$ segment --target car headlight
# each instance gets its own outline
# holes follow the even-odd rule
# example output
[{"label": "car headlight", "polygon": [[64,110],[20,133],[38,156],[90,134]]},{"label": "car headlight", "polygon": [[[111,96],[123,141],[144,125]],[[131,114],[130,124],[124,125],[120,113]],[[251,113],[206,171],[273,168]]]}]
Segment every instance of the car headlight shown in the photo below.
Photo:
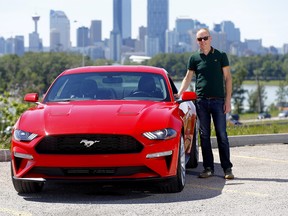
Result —
[{"label": "car headlight", "polygon": [[164,140],[171,139],[177,136],[177,132],[173,129],[169,128],[165,128],[167,129],[158,130],[151,132],[147,132],[143,133],[143,137],[144,136],[149,139],[152,140]]},{"label": "car headlight", "polygon": [[32,141],[33,139],[37,137],[37,134],[32,133],[21,130],[16,129],[13,134],[14,139],[18,141]]}]

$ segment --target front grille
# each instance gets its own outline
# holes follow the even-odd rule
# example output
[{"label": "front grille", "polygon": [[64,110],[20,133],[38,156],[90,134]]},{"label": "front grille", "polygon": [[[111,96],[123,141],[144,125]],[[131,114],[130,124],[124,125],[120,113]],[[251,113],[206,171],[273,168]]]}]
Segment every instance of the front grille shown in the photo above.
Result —
[{"label": "front grille", "polygon": [[35,167],[29,172],[31,173],[44,175],[50,177],[83,177],[110,176],[130,176],[141,173],[148,173],[151,175],[156,175],[153,171],[148,168],[144,166],[138,166],[134,167],[109,167],[81,168],[55,168],[39,167]]},{"label": "front grille", "polygon": [[141,152],[144,146],[131,136],[123,135],[115,135],[87,134],[81,135],[68,135],[48,136],[44,137],[35,148],[36,152],[40,154],[87,154],[116,154],[137,153]]}]

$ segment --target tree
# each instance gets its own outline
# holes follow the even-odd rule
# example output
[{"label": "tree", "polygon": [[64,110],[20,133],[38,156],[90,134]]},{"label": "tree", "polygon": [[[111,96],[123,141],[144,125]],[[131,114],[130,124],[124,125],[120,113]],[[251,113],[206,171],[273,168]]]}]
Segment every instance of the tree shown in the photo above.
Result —
[{"label": "tree", "polygon": [[245,91],[242,85],[242,84],[248,72],[247,71],[241,62],[239,63],[235,63],[235,65],[231,67],[232,79],[232,84],[233,82],[232,89],[232,102],[234,109],[233,111],[238,114],[242,113],[244,111],[243,102],[244,104],[246,89]]},{"label": "tree", "polygon": [[255,93],[255,95],[251,94],[254,96],[256,100],[256,106],[254,107],[254,111],[258,111],[260,113],[264,111],[264,106],[265,108],[264,102],[267,98],[265,90],[265,87],[260,83],[259,79],[260,73],[261,75],[261,70],[259,69],[258,69],[254,70],[254,71],[257,87]]},{"label": "tree", "polygon": [[7,92],[6,92],[2,95],[0,95],[0,105],[1,103],[0,110],[0,119],[1,123],[0,132],[0,142],[2,145],[0,148],[8,148],[10,143],[11,136],[10,131],[6,131],[5,129],[6,129],[13,126],[19,117],[21,113],[28,109],[31,104],[30,105],[26,103],[27,104],[18,101],[20,100],[15,99]]},{"label": "tree", "polygon": [[265,106],[264,104],[264,100],[268,97],[266,96],[265,87],[261,84],[257,86],[257,88],[253,91],[252,89],[249,93],[248,91],[248,100],[249,112],[256,112],[260,113],[264,111]]},{"label": "tree", "polygon": [[279,85],[279,86],[276,92],[277,97],[276,100],[280,106],[282,105],[280,104],[287,103],[288,93],[287,81],[283,81],[281,82],[280,80]]}]

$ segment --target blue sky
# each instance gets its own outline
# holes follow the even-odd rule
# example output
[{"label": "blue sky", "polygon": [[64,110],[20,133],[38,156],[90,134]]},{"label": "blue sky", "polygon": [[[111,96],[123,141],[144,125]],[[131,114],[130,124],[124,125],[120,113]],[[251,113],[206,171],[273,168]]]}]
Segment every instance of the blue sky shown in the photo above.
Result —
[{"label": "blue sky", "polygon": [[[288,14],[286,1],[282,0],[220,0],[206,0],[202,1],[198,0],[169,0],[169,27],[171,31],[175,26],[175,21],[177,17],[186,17],[196,19],[212,28],[214,23],[219,23],[226,20],[232,21],[241,32],[241,41],[248,39],[262,39],[262,46],[268,46],[273,45],[280,48],[284,43],[288,43]],[[72,45],[75,45],[76,35],[76,28],[82,25],[89,27],[92,19],[102,20],[102,38],[109,38],[109,33],[112,29],[112,4],[113,0],[0,0],[0,36],[6,38],[17,35],[25,35],[25,46],[28,46],[28,34],[34,31],[34,23],[31,16],[36,13],[41,16],[38,25],[38,32],[43,40],[44,46],[49,46],[49,13],[50,9],[64,11],[71,22],[71,35]],[[138,34],[138,27],[142,25],[147,26],[147,0],[132,0],[132,37],[136,38]],[[73,20],[79,21],[75,24]]]}]

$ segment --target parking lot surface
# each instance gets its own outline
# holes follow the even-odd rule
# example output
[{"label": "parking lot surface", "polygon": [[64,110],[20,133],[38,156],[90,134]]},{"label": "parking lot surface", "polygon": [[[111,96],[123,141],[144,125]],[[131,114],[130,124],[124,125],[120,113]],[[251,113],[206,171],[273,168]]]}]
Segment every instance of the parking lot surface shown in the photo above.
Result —
[{"label": "parking lot surface", "polygon": [[231,147],[231,159],[234,165],[233,170],[235,176],[235,180],[225,180],[219,162],[218,149],[213,149],[215,161],[215,176],[207,179],[201,179],[197,177],[202,168],[201,157],[198,168],[188,170],[185,189],[180,193],[166,194],[149,191],[149,187],[135,184],[123,185],[112,185],[96,186],[90,183],[83,184],[77,183],[47,183],[42,193],[18,195],[14,189],[11,181],[10,170],[10,162],[0,162],[0,216],[17,215],[25,216],[38,215],[44,216],[49,215],[65,216],[86,215],[181,215],[287,215],[288,209],[287,201],[288,197],[288,144],[275,144],[235,147]]}]

